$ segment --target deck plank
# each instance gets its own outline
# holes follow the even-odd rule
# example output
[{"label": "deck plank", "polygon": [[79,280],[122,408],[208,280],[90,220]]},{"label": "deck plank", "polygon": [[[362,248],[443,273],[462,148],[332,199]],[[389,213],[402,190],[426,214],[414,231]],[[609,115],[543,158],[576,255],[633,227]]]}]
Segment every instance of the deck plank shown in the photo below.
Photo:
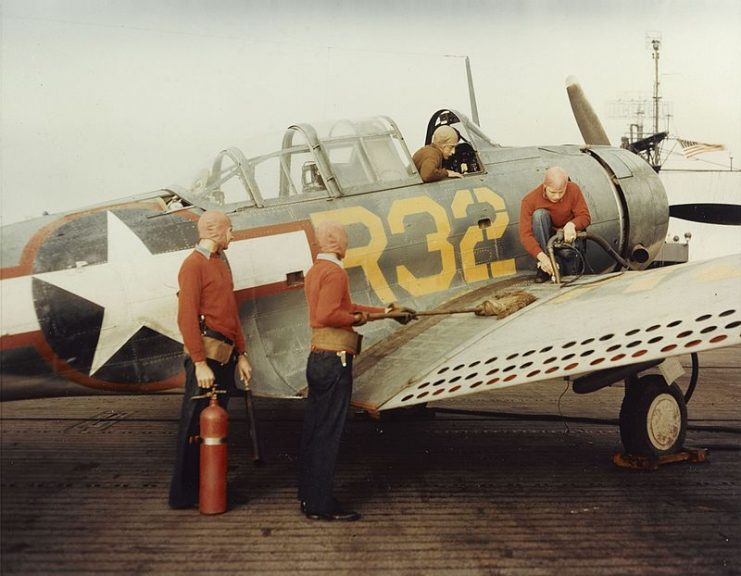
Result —
[{"label": "deck plank", "polygon": [[690,424],[686,445],[710,449],[710,464],[673,464],[652,472],[625,471],[612,466],[611,455],[620,448],[616,419],[623,392],[618,385],[584,396],[566,392],[564,383],[552,381],[478,394],[442,403],[440,407],[476,413],[437,413],[435,417],[377,422],[354,414],[347,424],[337,477],[337,495],[364,515],[360,522],[349,524],[314,523],[301,517],[295,498],[295,470],[302,411],[301,401],[256,400],[265,464],[257,467],[249,459],[243,404],[235,401],[231,406],[230,457],[230,511],[217,517],[200,516],[197,511],[170,511],[166,500],[180,400],[179,394],[42,399],[0,403],[0,545],[2,574],[350,574],[628,574],[741,574],[741,347],[701,353],[701,381],[689,406]]}]

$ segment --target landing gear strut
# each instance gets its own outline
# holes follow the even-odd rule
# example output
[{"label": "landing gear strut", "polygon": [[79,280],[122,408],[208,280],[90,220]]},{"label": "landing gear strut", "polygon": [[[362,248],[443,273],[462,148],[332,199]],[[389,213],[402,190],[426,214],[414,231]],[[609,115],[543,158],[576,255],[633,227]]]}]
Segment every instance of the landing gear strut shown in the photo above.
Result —
[{"label": "landing gear strut", "polygon": [[677,384],[668,385],[660,374],[650,374],[639,378],[631,377],[626,380],[626,391],[621,407],[619,420],[621,440],[627,452],[631,454],[656,457],[676,453],[683,448],[687,427],[687,410],[684,397]]}]

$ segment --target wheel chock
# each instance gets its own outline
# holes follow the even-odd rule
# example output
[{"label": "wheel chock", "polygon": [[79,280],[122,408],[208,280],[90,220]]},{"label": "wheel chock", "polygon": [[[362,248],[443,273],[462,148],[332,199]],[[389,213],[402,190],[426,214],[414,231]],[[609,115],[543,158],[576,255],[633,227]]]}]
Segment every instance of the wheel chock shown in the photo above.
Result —
[{"label": "wheel chock", "polygon": [[653,457],[619,453],[613,454],[613,463],[620,468],[640,470],[656,470],[660,465],[679,462],[698,463],[708,462],[708,455],[706,449],[685,448],[685,449],[677,453]]}]

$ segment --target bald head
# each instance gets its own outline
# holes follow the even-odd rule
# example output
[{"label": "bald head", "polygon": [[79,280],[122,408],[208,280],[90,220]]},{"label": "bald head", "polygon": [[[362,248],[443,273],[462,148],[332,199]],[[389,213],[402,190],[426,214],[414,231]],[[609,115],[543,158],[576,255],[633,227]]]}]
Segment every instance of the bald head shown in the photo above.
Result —
[{"label": "bald head", "polygon": [[563,168],[556,166],[547,169],[544,176],[544,186],[552,189],[559,190],[564,189],[568,181],[568,174]]},{"label": "bald head", "polygon": [[566,192],[568,181],[568,175],[565,170],[556,166],[546,170],[543,185],[543,194],[546,199],[553,203],[557,203],[562,200]]},{"label": "bald head", "polygon": [[228,233],[231,229],[232,225],[229,218],[225,213],[215,210],[210,210],[203,213],[199,219],[197,225],[200,240],[212,240],[218,249],[225,249],[228,245],[231,238]]},{"label": "bald head", "polygon": [[440,146],[447,145],[455,145],[458,141],[458,134],[455,129],[447,125],[442,125],[435,130],[432,137],[432,144]]},{"label": "bald head", "polygon": [[327,220],[319,223],[316,228],[316,235],[319,246],[320,252],[325,253],[335,253],[341,260],[345,256],[347,248],[348,242],[347,234],[343,225],[337,221]]}]

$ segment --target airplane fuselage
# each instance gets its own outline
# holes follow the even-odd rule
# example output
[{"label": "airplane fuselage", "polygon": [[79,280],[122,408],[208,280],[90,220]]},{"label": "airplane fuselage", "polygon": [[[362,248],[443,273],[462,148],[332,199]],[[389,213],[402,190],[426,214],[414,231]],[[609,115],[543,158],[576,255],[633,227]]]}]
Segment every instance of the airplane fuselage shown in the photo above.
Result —
[{"label": "airplane fuselage", "polygon": [[[483,170],[465,177],[334,196],[295,195],[276,202],[237,208],[230,212],[235,238],[228,250],[241,317],[255,371],[255,389],[258,394],[294,397],[302,388],[309,333],[302,279],[317,252],[313,227],[325,218],[346,224],[350,245],[344,264],[350,276],[353,301],[377,306],[394,301],[420,309],[431,308],[470,288],[534,270],[534,261],[519,244],[518,227],[521,197],[540,183],[547,167],[560,164],[581,187],[593,217],[590,231],[604,237],[618,253],[629,259],[632,248],[640,243],[654,257],[664,239],[668,218],[666,197],[658,177],[641,159],[624,150],[605,147],[583,150],[576,146],[513,148],[478,146]],[[102,390],[139,392],[169,389],[182,383],[182,342],[176,324],[178,268],[197,240],[196,221],[203,209],[211,206],[186,203],[183,209],[166,208],[176,193],[166,189],[158,193],[4,227],[2,234],[2,393],[5,398]],[[377,322],[364,327],[366,349],[396,329],[395,323]],[[597,273],[614,269],[614,261],[598,248],[587,250],[590,269]]]}]

